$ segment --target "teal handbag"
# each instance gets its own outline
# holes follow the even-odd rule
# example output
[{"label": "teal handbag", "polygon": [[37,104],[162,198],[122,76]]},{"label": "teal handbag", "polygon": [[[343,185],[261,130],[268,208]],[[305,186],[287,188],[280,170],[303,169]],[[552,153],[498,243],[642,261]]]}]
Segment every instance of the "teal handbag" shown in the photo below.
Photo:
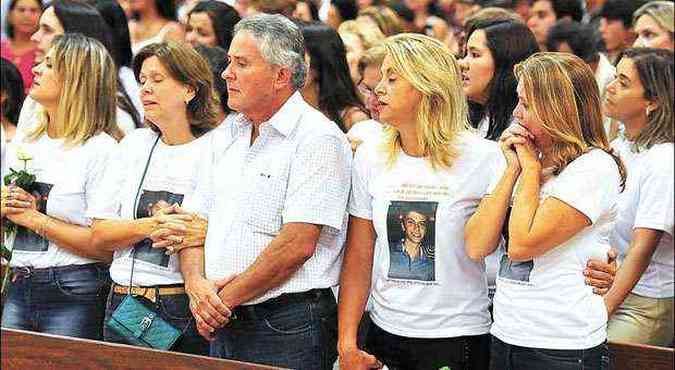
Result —
[{"label": "teal handbag", "polygon": [[[135,260],[135,249],[132,254],[132,262],[129,285],[129,293],[111,315],[110,319],[106,323],[107,327],[122,337],[131,344],[156,349],[168,350],[182,334],[182,332],[160,317],[158,313],[147,307],[140,302],[131,295],[131,290]],[[137,191],[133,209],[135,214],[137,200],[154,150],[159,140],[159,135],[151,148]]]},{"label": "teal handbag", "polygon": [[115,310],[106,324],[112,330],[127,340],[130,344],[157,349],[168,350],[178,339],[182,333],[172,325],[161,318],[159,314],[142,304],[131,295],[127,295]]}]

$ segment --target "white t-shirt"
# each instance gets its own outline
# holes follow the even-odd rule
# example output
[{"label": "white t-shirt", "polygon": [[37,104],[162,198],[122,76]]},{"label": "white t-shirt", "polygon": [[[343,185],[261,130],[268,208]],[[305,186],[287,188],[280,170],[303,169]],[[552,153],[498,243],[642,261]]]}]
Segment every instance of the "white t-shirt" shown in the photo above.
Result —
[{"label": "white t-shirt", "polygon": [[598,345],[606,340],[607,313],[602,297],[593,293],[592,287],[585,285],[583,271],[589,258],[605,260],[610,247],[609,238],[618,209],[617,200],[620,189],[620,180],[617,166],[610,155],[599,149],[595,149],[571,162],[558,176],[551,179],[542,186],[540,201],[553,197],[582,212],[592,223],[567,241],[531,261],[519,262],[510,261],[506,254],[502,259],[497,280],[497,288],[494,300],[494,323],[490,332],[504,342],[522,347],[556,349],[587,349]]},{"label": "white t-shirt", "polygon": [[655,145],[649,149],[635,153],[630,150],[631,143],[621,138],[612,142],[612,146],[618,151],[627,169],[628,177],[625,191],[620,196],[620,212],[612,236],[612,245],[620,250],[619,260],[623,260],[629,250],[634,228],[645,228],[663,231],[661,239],[646,270],[633,290],[634,294],[654,298],[668,298],[674,296],[674,269],[673,216],[674,204],[673,200],[674,184],[674,144],[670,143]]},{"label": "white t-shirt", "polygon": [[[439,338],[486,334],[490,327],[489,303],[484,263],[472,261],[466,254],[464,244],[464,227],[497,174],[501,175],[505,162],[496,143],[483,139],[472,133],[464,133],[458,139],[459,156],[448,170],[433,170],[428,160],[409,156],[402,152],[392,167],[387,166],[385,153],[380,149],[382,141],[366,142],[357,149],[352,181],[353,185],[348,213],[359,218],[372,220],[376,234],[371,293],[372,302],[371,317],[379,327],[396,335],[420,338]],[[404,244],[412,244],[418,244],[417,259],[405,252]]]},{"label": "white t-shirt", "polygon": [[[197,177],[195,172],[201,159],[209,155],[211,146],[209,133],[186,144],[170,146],[159,140],[154,150],[137,202],[136,218],[149,217],[160,208],[169,206],[175,203],[181,205],[184,198],[192,193],[196,185]],[[118,219],[129,220],[134,219],[133,211],[135,198],[151,149],[157,138],[157,134],[148,128],[136,130],[121,142],[118,164],[115,169],[106,175],[106,186],[120,188],[119,195],[116,199],[97,199],[92,214],[93,219]],[[178,256],[167,256],[164,249],[153,249],[150,240],[146,239],[130,247],[116,251],[110,270],[111,277],[117,284],[128,285],[131,271],[131,252],[136,250],[133,280],[134,286],[152,286],[184,283],[180,270]]]},{"label": "white t-shirt", "polygon": [[[88,214],[89,208],[95,197],[115,196],[115,189],[106,189],[102,180],[115,155],[117,142],[107,134],[101,133],[87,140],[84,144],[71,147],[66,146],[63,139],[51,139],[45,133],[35,141],[27,141],[23,132],[17,130],[17,134],[7,149],[7,167],[19,170],[24,168],[23,162],[18,160],[16,153],[18,148],[32,156],[32,160],[28,161],[27,168],[36,175],[35,189],[33,193],[38,199],[38,208],[40,212],[72,224],[88,226],[92,223]],[[69,251],[25,228],[18,228],[14,243],[14,251],[10,266],[30,266],[37,268],[83,264],[97,262],[92,259],[81,257]]]},{"label": "white t-shirt", "polygon": [[379,122],[375,120],[369,119],[371,120],[360,121],[355,123],[347,133],[347,137],[351,139],[357,139],[362,141],[379,140],[383,133],[383,125]]}]

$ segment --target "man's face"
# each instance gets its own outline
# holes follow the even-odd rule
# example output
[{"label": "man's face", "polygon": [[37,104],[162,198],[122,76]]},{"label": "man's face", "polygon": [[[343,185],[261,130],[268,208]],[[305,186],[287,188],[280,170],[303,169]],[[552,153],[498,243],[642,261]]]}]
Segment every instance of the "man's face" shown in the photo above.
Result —
[{"label": "man's face", "polygon": [[552,4],[549,0],[537,0],[532,5],[530,13],[530,17],[527,22],[527,25],[535,36],[537,42],[541,45],[545,44],[549,29],[555,24],[557,19]]},{"label": "man's face", "polygon": [[58,18],[57,18],[53,7],[48,7],[43,13],[40,18],[38,31],[32,35],[31,40],[36,43],[36,62],[42,61],[49,50],[55,36],[64,34],[64,30],[62,25]]},{"label": "man's face", "polygon": [[230,61],[229,65],[222,74],[222,78],[226,81],[228,92],[228,106],[232,109],[240,112],[247,116],[258,109],[268,105],[273,97],[275,82],[279,74],[279,67],[270,64],[263,57],[258,47],[258,41],[246,31],[241,31],[236,34],[232,41],[228,54]]},{"label": "man's face", "polygon": [[405,233],[405,238],[416,244],[421,244],[425,236],[427,227],[427,217],[419,212],[412,211],[407,214],[403,220],[403,226]]}]

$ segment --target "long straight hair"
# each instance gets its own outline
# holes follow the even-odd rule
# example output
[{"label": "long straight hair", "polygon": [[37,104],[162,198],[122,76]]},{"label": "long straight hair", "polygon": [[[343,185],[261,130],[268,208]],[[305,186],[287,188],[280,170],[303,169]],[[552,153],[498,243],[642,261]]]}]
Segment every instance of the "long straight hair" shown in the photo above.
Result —
[{"label": "long straight hair", "polygon": [[53,55],[52,67],[61,80],[61,87],[58,99],[58,106],[54,117],[48,117],[44,109],[41,113],[41,119],[34,131],[29,135],[29,139],[35,140],[46,132],[49,124],[60,124],[59,136],[65,139],[66,145],[81,145],[94,136],[102,132],[107,133],[118,141],[124,136],[116,122],[115,98],[116,92],[116,69],[113,59],[102,44],[96,40],[79,34],[65,34],[56,37],[52,45]]},{"label": "long straight hair", "polygon": [[[387,38],[383,44],[394,71],[409,83],[423,95],[418,108],[416,128],[419,144],[433,169],[449,169],[453,161],[459,154],[456,144],[458,135],[469,129],[467,100],[462,91],[460,68],[452,53],[438,40],[419,34],[404,33]],[[399,131],[389,125],[385,130],[384,148],[389,167],[395,163],[402,149]]]},{"label": "long straight hair", "polygon": [[593,73],[589,66],[578,57],[567,53],[542,52],[533,55],[515,67],[515,75],[523,85],[526,98],[530,102],[535,115],[541,121],[544,132],[551,137],[552,151],[553,173],[558,176],[568,164],[580,156],[595,148],[603,150],[612,156],[618,166],[622,188],[626,178],[625,166],[610,147],[604,128],[599,89]]}]

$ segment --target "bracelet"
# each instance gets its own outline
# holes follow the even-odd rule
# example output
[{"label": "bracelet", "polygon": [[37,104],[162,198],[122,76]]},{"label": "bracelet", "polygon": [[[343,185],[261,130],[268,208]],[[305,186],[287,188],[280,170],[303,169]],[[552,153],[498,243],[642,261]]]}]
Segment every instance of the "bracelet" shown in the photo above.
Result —
[{"label": "bracelet", "polygon": [[42,237],[42,238],[47,239],[47,231],[51,223],[53,223],[53,219],[45,214],[45,218],[44,221],[39,224],[36,230],[36,233]]}]

